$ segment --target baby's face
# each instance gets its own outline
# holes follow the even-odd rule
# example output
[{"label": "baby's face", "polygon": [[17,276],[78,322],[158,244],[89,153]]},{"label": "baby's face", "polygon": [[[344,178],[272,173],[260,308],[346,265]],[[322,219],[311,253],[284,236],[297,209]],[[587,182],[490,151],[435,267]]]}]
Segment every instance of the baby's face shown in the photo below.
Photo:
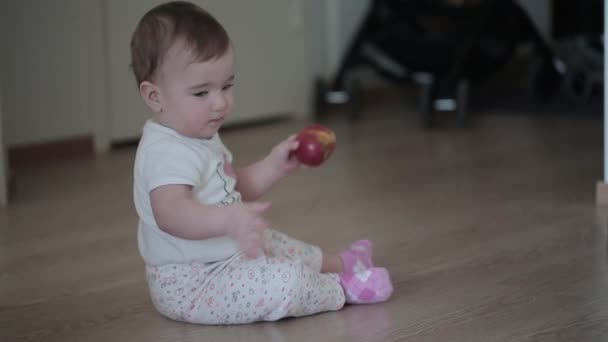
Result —
[{"label": "baby's face", "polygon": [[232,112],[234,105],[233,85],[235,72],[234,67],[234,55],[231,47],[222,57],[204,62],[193,62],[186,49],[174,47],[167,54],[160,71],[157,84],[162,105],[162,113],[158,116],[161,123],[174,129],[181,134],[193,138],[211,138],[219,129],[228,115]]}]

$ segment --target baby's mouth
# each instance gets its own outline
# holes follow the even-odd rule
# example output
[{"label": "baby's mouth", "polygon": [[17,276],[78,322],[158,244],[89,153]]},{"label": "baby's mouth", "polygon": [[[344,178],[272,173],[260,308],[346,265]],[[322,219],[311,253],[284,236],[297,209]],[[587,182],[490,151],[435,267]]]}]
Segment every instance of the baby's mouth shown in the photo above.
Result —
[{"label": "baby's mouth", "polygon": [[220,117],[210,120],[210,122],[217,123],[222,122],[224,118],[225,117],[221,116]]}]

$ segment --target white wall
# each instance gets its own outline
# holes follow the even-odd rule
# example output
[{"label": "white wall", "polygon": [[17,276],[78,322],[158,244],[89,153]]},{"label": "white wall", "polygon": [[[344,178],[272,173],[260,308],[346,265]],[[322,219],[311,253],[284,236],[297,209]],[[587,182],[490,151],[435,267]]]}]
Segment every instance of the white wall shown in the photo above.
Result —
[{"label": "white wall", "polygon": [[253,1],[231,0],[207,0],[198,2],[211,11],[226,28],[236,46],[237,60],[237,81],[235,90],[237,97],[237,105],[233,118],[234,122],[243,121],[270,114],[288,111],[300,117],[308,116],[310,112],[309,94],[311,90],[310,75],[308,28],[303,26],[306,13],[302,2],[307,0],[259,0]]},{"label": "white wall", "polygon": [[79,71],[82,49],[78,42],[79,35],[83,28],[79,27],[79,8],[80,0],[2,0],[0,4],[0,46],[3,62],[0,66],[4,79],[4,129],[7,145],[15,145],[86,134],[91,130],[90,119],[81,112],[81,93]]},{"label": "white wall", "polygon": [[[0,64],[0,73],[4,74],[4,129],[7,145],[21,145],[90,134],[94,133],[97,150],[104,151],[113,137],[132,137],[133,127],[138,127],[144,115],[144,108],[137,96],[133,79],[129,71],[128,43],[133,27],[143,12],[163,0],[131,0],[127,1],[107,0],[1,0],[0,5],[0,54],[3,60]],[[234,121],[246,120],[275,111],[293,111],[302,116],[309,114],[310,72],[308,40],[310,27],[304,25],[307,5],[304,0],[261,0],[253,2],[243,2],[239,0],[197,0],[221,20],[236,42],[239,75],[237,89],[238,101]],[[121,132],[122,128],[129,125],[132,131]]]},{"label": "white wall", "polygon": [[359,27],[369,7],[370,0],[313,0],[312,15],[309,24],[313,28],[311,31],[313,48],[315,48],[315,55],[311,58],[312,65],[312,69],[316,74],[320,75],[329,80],[334,76],[350,43]]},{"label": "white wall", "polygon": [[305,26],[308,30],[308,44],[310,48],[308,51],[308,57],[310,65],[309,69],[313,76],[325,76],[326,72],[327,56],[327,5],[328,3],[334,0],[309,0],[305,2]]},{"label": "white wall", "polygon": [[106,0],[87,0],[78,2],[79,8],[79,16],[78,27],[80,28],[77,40],[81,55],[79,60],[80,78],[80,106],[79,111],[84,118],[88,118],[87,131],[93,134],[96,152],[104,152],[109,150],[111,141],[111,133],[110,129],[111,121],[109,107],[110,100],[107,43],[105,33],[106,21],[105,4]]},{"label": "white wall", "polygon": [[355,36],[359,29],[370,6],[370,0],[341,0],[337,2],[339,6],[337,12],[339,17],[337,31],[338,47],[339,47],[337,55],[338,61],[337,60],[338,65],[333,65],[331,70],[335,73],[337,70],[339,64]]},{"label": "white wall", "polygon": [[126,140],[135,138],[139,133],[143,124],[150,114],[139,96],[136,84],[129,68],[130,58],[129,44],[131,35],[134,30],[138,20],[144,15],[147,10],[163,2],[162,0],[142,0],[136,1],[106,0],[103,5],[106,16],[105,32],[108,68],[107,72],[109,87],[108,102],[110,140]]}]

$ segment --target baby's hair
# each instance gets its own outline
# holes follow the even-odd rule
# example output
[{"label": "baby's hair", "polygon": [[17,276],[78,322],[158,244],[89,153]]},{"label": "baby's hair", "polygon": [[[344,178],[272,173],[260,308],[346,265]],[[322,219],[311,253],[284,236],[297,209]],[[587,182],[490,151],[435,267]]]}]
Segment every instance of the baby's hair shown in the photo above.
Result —
[{"label": "baby's hair", "polygon": [[131,67],[135,76],[138,87],[143,81],[153,81],[167,51],[178,41],[182,41],[192,54],[195,62],[205,62],[223,56],[230,47],[230,41],[227,33],[218,21],[206,11],[194,4],[183,1],[175,1],[163,4],[153,8],[144,15],[138,24],[133,34],[130,45],[131,53]]}]

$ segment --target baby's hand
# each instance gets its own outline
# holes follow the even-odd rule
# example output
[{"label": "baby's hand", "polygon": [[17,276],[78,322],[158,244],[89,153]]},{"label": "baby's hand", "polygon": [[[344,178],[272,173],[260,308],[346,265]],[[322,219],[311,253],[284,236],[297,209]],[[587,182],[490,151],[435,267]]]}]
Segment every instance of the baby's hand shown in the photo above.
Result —
[{"label": "baby's hand", "polygon": [[227,235],[236,241],[241,249],[248,257],[253,258],[259,256],[260,251],[265,251],[264,240],[264,231],[269,228],[269,224],[261,215],[270,208],[270,203],[253,202],[251,203],[239,203],[229,206],[230,210],[230,217],[227,228]]},{"label": "baby's hand", "polygon": [[274,147],[271,151],[267,158],[279,172],[283,175],[285,175],[293,171],[298,168],[301,164],[295,156],[295,152],[300,144],[296,139],[296,135],[292,135]]}]

